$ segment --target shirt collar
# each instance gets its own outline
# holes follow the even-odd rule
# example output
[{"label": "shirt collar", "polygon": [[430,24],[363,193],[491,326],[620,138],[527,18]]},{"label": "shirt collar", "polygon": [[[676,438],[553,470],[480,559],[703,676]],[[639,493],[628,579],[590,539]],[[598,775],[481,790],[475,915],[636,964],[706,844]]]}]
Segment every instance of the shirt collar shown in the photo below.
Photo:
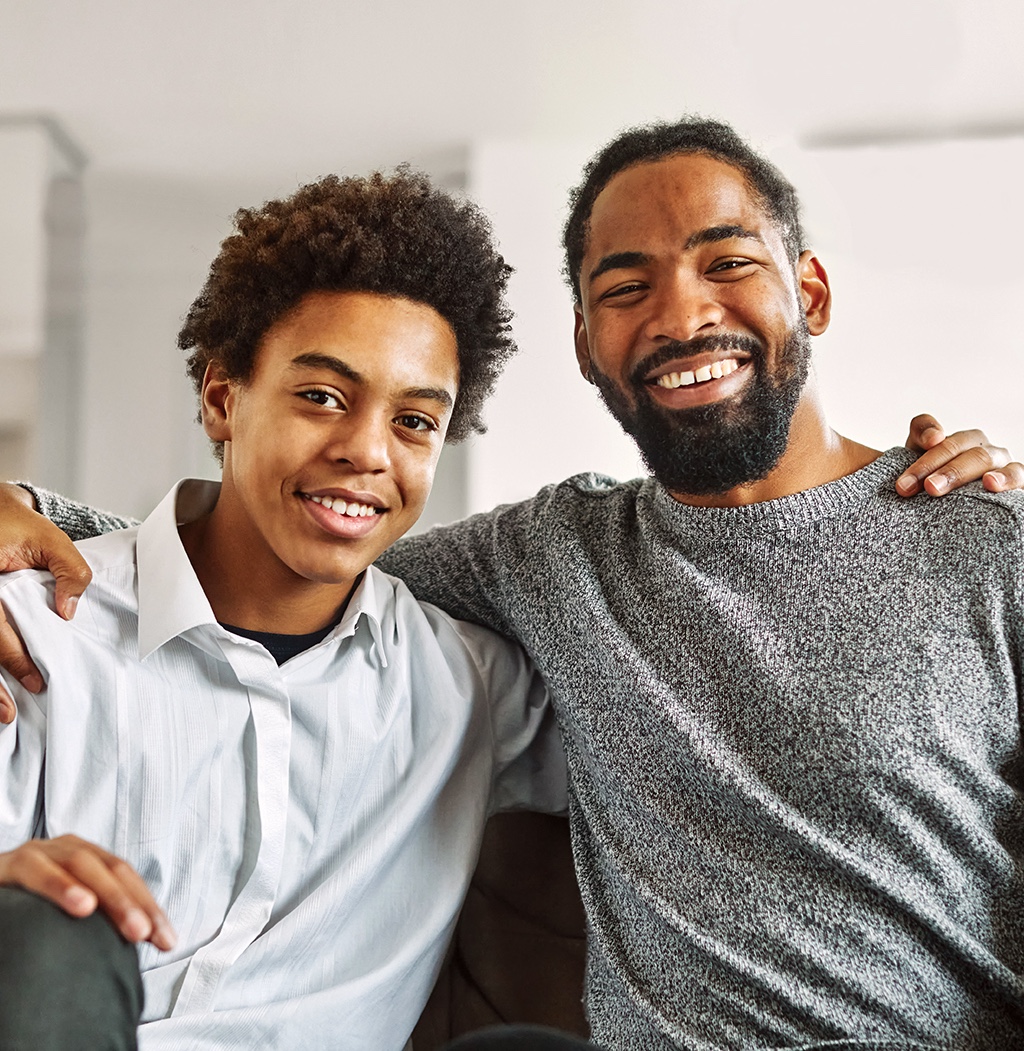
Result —
[{"label": "shirt collar", "polygon": [[[144,660],[162,645],[195,627],[218,625],[215,616],[180,540],[178,526],[196,519],[212,510],[220,491],[220,483],[206,480],[186,479],[174,486],[137,530],[137,557],[139,620],[139,658]],[[393,594],[386,577],[372,565],[367,569],[352,595],[341,620],[328,638],[342,638],[354,634],[360,617],[365,615],[377,654],[383,666],[387,665],[381,625],[388,598]]]},{"label": "shirt collar", "polygon": [[382,624],[385,616],[389,597],[393,600],[393,588],[385,575],[373,565],[364,572],[361,580],[350,598],[341,620],[328,638],[343,638],[354,634],[360,618],[365,616],[375,649],[382,666],[387,667],[387,657],[384,643]]}]

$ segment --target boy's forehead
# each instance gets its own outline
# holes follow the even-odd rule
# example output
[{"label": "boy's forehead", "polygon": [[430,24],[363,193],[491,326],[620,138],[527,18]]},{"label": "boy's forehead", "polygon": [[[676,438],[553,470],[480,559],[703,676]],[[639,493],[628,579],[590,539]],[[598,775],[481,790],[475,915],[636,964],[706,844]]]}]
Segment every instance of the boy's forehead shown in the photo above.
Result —
[{"label": "boy's forehead", "polygon": [[353,379],[411,385],[415,377],[431,376],[432,384],[457,387],[458,361],[456,337],[449,323],[432,307],[419,301],[361,291],[318,291],[306,295],[267,331],[257,351],[256,372],[266,368],[307,369],[328,368]]}]

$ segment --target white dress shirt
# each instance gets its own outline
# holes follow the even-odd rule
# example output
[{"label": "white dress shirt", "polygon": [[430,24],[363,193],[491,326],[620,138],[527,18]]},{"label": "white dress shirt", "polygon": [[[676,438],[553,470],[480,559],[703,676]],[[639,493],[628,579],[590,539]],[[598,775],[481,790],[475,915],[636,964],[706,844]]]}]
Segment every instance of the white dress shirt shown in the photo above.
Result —
[{"label": "white dress shirt", "polygon": [[415,601],[402,583],[370,567],[328,638],[279,667],[264,647],[218,626],[175,528],[213,506],[215,484],[188,481],[175,488],[140,527],[81,543],[94,578],[70,624],[52,613],[52,577],[35,571],[10,575],[0,585],[0,597],[48,682],[37,697],[5,679],[18,704],[18,718],[0,729],[0,851],[33,837],[74,833],[127,859],[142,875],[179,935],[173,952],[140,947],[146,1001],[139,1043],[143,1050],[257,1048],[384,1050],[403,1048],[434,982],[477,856],[484,820],[494,810],[519,807],[561,812],[566,805],[564,756],[543,686],[521,649],[504,639]]}]

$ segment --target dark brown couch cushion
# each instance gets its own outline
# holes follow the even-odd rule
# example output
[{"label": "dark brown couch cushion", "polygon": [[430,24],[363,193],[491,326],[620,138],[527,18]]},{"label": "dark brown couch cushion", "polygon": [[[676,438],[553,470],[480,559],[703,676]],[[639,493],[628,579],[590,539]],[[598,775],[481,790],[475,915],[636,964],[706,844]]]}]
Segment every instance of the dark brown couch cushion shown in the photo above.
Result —
[{"label": "dark brown couch cushion", "polygon": [[545,815],[517,813],[494,816],[487,825],[479,861],[447,960],[434,991],[413,1036],[414,1051],[433,1051],[455,1037],[488,1025],[515,1023],[542,1024],[587,1036],[582,1000],[586,929],[583,909],[573,869],[567,819]]}]

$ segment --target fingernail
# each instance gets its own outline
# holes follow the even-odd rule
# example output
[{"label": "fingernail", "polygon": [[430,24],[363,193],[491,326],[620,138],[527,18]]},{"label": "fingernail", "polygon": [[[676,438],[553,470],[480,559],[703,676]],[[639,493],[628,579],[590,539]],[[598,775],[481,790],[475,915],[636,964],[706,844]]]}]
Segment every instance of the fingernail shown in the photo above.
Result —
[{"label": "fingernail", "polygon": [[940,440],[942,436],[942,432],[938,429],[933,427],[929,427],[922,432],[922,443],[928,443]]},{"label": "fingernail", "polygon": [[77,596],[71,596],[64,600],[64,617],[69,620],[74,617],[78,604],[79,600]]},{"label": "fingernail", "polygon": [[912,494],[917,489],[917,479],[911,475],[904,475],[897,479],[896,484],[897,491],[906,495]]},{"label": "fingernail", "polygon": [[985,477],[989,478],[996,484],[1000,486],[1005,486],[1007,482],[1006,476],[1000,472],[992,471],[986,473]]},{"label": "fingernail", "polygon": [[932,490],[937,494],[945,493],[949,487],[949,481],[945,476],[939,475],[932,475],[930,478]]},{"label": "fingernail", "polygon": [[124,933],[131,941],[142,941],[151,934],[153,926],[146,914],[140,910],[134,909],[129,911],[125,918],[124,925]]},{"label": "fingernail", "polygon": [[43,688],[43,682],[41,676],[33,672],[25,675],[19,680],[21,684],[28,692],[37,693]]},{"label": "fingernail", "polygon": [[157,923],[156,928],[156,939],[160,946],[166,950],[173,949],[177,942],[177,937],[174,930],[166,920],[162,920]]},{"label": "fingernail", "polygon": [[95,898],[93,894],[81,887],[71,887],[66,890],[64,894],[65,903],[71,908],[77,911],[91,909],[95,904]]}]

